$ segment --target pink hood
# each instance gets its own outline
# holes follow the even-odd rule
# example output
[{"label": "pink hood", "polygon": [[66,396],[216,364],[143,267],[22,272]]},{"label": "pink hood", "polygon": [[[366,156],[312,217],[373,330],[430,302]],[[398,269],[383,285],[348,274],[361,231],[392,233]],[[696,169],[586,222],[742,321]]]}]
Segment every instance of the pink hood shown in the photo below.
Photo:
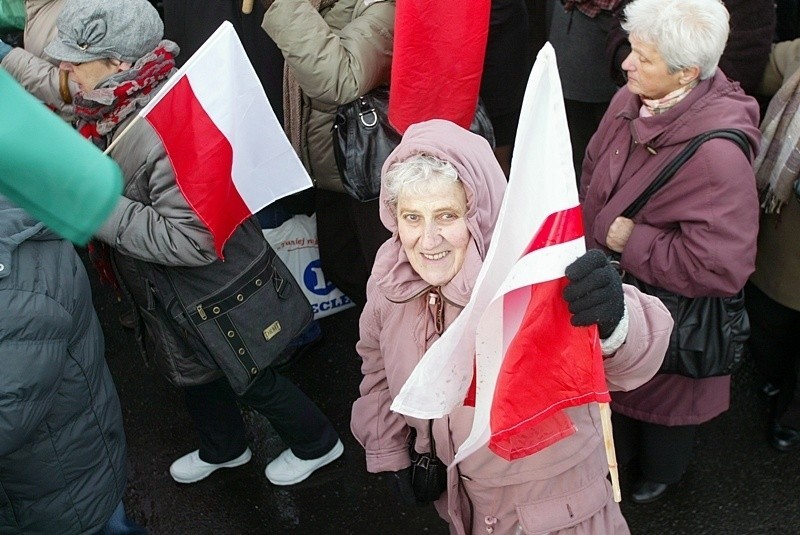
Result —
[{"label": "pink hood", "polygon": [[[387,159],[382,170],[382,178],[392,164],[403,161],[416,154],[425,153],[450,162],[456,169],[466,192],[467,202],[467,226],[472,237],[462,270],[442,291],[449,300],[463,306],[468,299],[479,270],[488,249],[505,190],[506,180],[489,144],[485,139],[448,121],[435,119],[410,126],[398,146]],[[393,208],[387,202],[383,188],[380,197],[380,217],[385,227],[392,232],[392,236],[380,249],[373,267],[372,276],[381,292],[392,301],[401,301],[415,295],[428,286],[412,268],[398,238],[396,215]]]}]

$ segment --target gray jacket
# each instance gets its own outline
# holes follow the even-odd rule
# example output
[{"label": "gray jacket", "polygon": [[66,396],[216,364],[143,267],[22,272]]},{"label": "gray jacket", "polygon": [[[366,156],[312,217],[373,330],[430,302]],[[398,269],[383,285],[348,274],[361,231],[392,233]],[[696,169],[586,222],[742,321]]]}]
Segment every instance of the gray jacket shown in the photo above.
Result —
[{"label": "gray jacket", "polygon": [[85,270],[72,245],[33,220],[27,213],[0,198],[0,371],[0,534],[72,534],[93,533],[102,528],[122,498],[126,480],[125,467],[126,448],[120,406],[113,381],[105,361],[103,336],[92,303],[89,283]]},{"label": "gray jacket", "polygon": [[[202,384],[222,376],[220,371],[204,366],[169,322],[162,321],[158,314],[153,292],[148,282],[154,279],[153,271],[167,267],[196,267],[208,265],[217,259],[211,233],[188,204],[177,184],[173,168],[163,144],[148,122],[141,120],[136,122],[113,149],[110,154],[121,167],[124,179],[123,193],[111,214],[97,232],[96,237],[113,248],[113,257],[118,279],[127,295],[134,303],[140,320],[136,333],[141,347],[170,382],[177,386]],[[118,125],[112,136],[118,136],[133,121],[132,117]]]}]

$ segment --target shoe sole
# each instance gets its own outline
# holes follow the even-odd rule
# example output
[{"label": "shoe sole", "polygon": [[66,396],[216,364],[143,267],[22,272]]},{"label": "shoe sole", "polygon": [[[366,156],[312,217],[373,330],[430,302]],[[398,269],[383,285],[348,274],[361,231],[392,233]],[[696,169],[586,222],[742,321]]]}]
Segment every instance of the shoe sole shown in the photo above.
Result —
[{"label": "shoe sole", "polygon": [[220,468],[233,468],[244,465],[250,461],[252,457],[252,451],[248,448],[245,453],[233,460],[218,465],[213,469],[204,475],[194,478],[182,478],[173,474],[170,470],[171,477],[178,483],[185,484],[191,484],[202,480],[208,477]]},{"label": "shoe sole", "polygon": [[312,470],[307,473],[290,480],[280,481],[271,480],[267,475],[267,479],[273,484],[277,486],[287,486],[299,483],[311,476],[314,472],[338,459],[343,454],[344,448],[340,439],[333,448],[325,455],[320,460],[320,464]]},{"label": "shoe sole", "polygon": [[661,493],[653,497],[645,499],[638,499],[632,496],[631,497],[631,501],[636,504],[641,505],[652,503],[660,500],[666,497],[669,491],[669,487]]}]

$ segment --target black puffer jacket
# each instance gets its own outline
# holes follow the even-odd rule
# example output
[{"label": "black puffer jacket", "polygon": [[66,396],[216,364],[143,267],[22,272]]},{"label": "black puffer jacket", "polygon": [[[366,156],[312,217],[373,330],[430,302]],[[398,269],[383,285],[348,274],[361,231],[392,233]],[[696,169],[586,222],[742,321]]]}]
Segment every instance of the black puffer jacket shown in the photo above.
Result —
[{"label": "black puffer jacket", "polygon": [[0,197],[0,373],[0,534],[93,534],[102,529],[121,499],[126,480],[125,467],[126,448],[120,406],[114,384],[104,358],[104,340],[92,303],[89,283],[85,270],[72,245],[45,228],[20,209],[11,206],[4,197]]}]

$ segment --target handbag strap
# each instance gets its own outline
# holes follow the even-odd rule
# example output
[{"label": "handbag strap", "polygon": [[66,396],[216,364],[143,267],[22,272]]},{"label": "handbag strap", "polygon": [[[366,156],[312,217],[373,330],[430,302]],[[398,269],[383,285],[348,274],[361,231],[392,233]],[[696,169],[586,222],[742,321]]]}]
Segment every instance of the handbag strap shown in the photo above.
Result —
[{"label": "handbag strap", "polygon": [[429,419],[431,420],[428,420],[430,448],[430,453],[432,457],[436,457],[436,451],[435,442],[433,434],[433,419]]},{"label": "handbag strap", "polygon": [[690,159],[704,142],[714,138],[721,138],[728,139],[737,144],[746,157],[750,157],[750,147],[747,137],[740,129],[720,129],[709,131],[699,135],[692,139],[684,149],[671,161],[664,167],[649,186],[622,212],[621,216],[626,218],[631,219],[640,211],[650,198],[654,194],[670,180],[682,165]]}]

